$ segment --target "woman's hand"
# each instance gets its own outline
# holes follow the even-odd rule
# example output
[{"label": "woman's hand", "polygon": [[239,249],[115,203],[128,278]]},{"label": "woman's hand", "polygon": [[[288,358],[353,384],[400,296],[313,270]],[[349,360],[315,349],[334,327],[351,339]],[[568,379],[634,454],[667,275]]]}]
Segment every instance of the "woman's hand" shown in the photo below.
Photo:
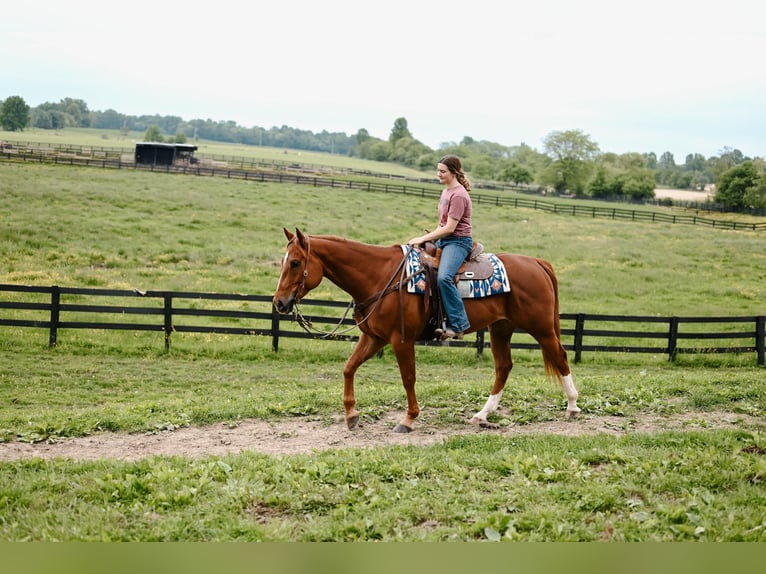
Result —
[{"label": "woman's hand", "polygon": [[407,243],[410,245],[421,245],[429,241],[435,241],[438,239],[451,235],[457,227],[458,220],[448,216],[447,224],[439,227],[435,230],[431,232],[428,232],[424,235],[412,239]]}]

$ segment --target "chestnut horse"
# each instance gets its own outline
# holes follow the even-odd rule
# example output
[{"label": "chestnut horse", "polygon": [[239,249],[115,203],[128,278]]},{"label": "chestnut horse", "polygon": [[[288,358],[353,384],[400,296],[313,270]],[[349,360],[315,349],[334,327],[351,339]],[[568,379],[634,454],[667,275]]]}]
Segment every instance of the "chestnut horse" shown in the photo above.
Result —
[{"label": "chestnut horse", "polygon": [[[398,364],[408,403],[406,416],[394,428],[394,432],[410,432],[420,411],[415,392],[416,375],[415,344],[427,324],[428,314],[424,308],[423,295],[412,294],[396,288],[404,271],[402,246],[375,246],[333,236],[307,235],[296,229],[295,235],[284,228],[288,243],[273,303],[279,313],[289,313],[306,294],[318,286],[325,277],[351,296],[355,304],[355,319],[361,335],[343,370],[345,419],[349,429],[357,428],[359,420],[354,391],[354,377],[358,368],[387,344],[391,344]],[[505,253],[497,255],[505,265],[511,289],[509,293],[464,301],[472,332],[488,327],[495,366],[495,378],[491,393],[483,408],[472,417],[471,423],[486,425],[488,415],[497,410],[508,377],[513,366],[510,342],[513,330],[521,329],[530,334],[541,346],[546,374],[558,380],[567,398],[567,417],[576,417],[580,411],[577,405],[578,395],[560,337],[558,282],[551,265],[545,260],[522,255]]]}]

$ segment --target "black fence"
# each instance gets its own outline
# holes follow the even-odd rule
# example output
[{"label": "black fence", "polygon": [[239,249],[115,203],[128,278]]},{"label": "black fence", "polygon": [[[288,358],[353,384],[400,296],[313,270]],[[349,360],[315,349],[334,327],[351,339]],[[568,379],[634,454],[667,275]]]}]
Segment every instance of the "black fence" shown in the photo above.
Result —
[{"label": "black fence", "polygon": [[[278,351],[281,338],[325,338],[329,340],[355,341],[358,337],[354,320],[345,316],[349,303],[307,299],[302,302],[303,314],[321,334],[307,334],[292,317],[278,314],[273,308],[271,296],[195,292],[122,290],[0,284],[0,326],[47,329],[51,348],[57,344],[61,329],[93,329],[135,331],[151,331],[163,334],[166,349],[170,349],[172,336],[178,333],[211,333],[271,337],[273,350]],[[766,316],[727,317],[649,317],[577,313],[561,315],[563,343],[579,363],[584,352],[611,352],[665,354],[672,360],[679,354],[738,353],[756,353],[757,365],[764,365],[766,358]],[[449,341],[451,347],[474,347],[479,357],[488,346],[484,330],[477,333],[475,341]],[[538,344],[522,331],[513,343],[514,348],[538,349]],[[422,345],[443,346],[437,342],[421,342]]]},{"label": "black fence", "polygon": [[[0,161],[35,163],[51,163],[59,165],[85,166],[118,169],[129,169],[203,176],[220,177],[250,181],[276,183],[289,183],[303,185],[411,195],[423,197],[438,198],[441,190],[436,187],[424,187],[402,183],[340,179],[325,175],[308,173],[299,166],[294,171],[289,169],[253,169],[237,167],[194,164],[188,165],[143,165],[104,153],[104,157],[83,157],[75,154],[47,153],[21,153],[16,150],[0,152]],[[473,190],[472,201],[476,204],[526,208],[557,214],[617,220],[699,225],[718,229],[766,231],[766,222],[746,222],[705,217],[694,214],[678,214],[639,209],[586,205],[579,204],[579,200],[572,200],[566,203],[523,197],[506,197],[499,195],[487,195]]]}]

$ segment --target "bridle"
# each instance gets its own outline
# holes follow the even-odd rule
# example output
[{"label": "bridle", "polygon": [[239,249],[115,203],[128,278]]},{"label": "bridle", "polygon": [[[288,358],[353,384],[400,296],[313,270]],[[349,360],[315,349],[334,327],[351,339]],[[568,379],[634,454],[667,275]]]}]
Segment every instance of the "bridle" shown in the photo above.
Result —
[{"label": "bridle", "polygon": [[[306,256],[305,265],[301,281],[298,284],[293,294],[294,302],[296,306],[301,298],[300,295],[301,291],[305,291],[306,282],[308,275],[308,269],[310,257],[311,248],[310,239],[308,235],[305,236],[306,242]],[[297,243],[297,236],[296,241]]]},{"label": "bridle", "polygon": [[[398,282],[394,283],[396,277],[403,269],[413,247],[408,244],[402,259],[384,288],[377,294],[363,302],[358,303],[352,299],[338,323],[331,331],[327,332],[316,329],[310,320],[306,319],[299,308],[299,303],[301,299],[300,293],[305,290],[308,272],[311,249],[310,237],[305,234],[306,244],[306,254],[305,265],[302,278],[293,294],[294,301],[293,306],[293,314],[296,321],[308,334],[322,338],[329,338],[345,334],[364,324],[375,311],[384,297],[398,289],[400,296],[400,314],[402,339],[404,339],[404,313],[402,301],[403,286],[413,275],[417,275],[420,271],[406,277],[402,271]],[[342,331],[339,330],[346,320],[351,309],[358,311],[363,317],[358,321],[354,317],[354,325]],[[365,309],[369,310],[364,314]]]},{"label": "bridle", "polygon": [[[321,331],[313,327],[312,322],[304,317],[300,309],[299,304],[302,298],[300,293],[305,291],[307,281],[311,249],[310,235],[305,235],[306,245],[306,256],[304,269],[301,280],[298,284],[292,295],[294,300],[293,305],[293,315],[296,321],[308,334],[324,338],[328,338],[351,331],[355,327],[351,327],[340,333],[337,332],[346,319],[350,310],[353,306],[353,301],[350,303],[339,322],[330,332]],[[296,237],[293,241],[298,241]]]}]

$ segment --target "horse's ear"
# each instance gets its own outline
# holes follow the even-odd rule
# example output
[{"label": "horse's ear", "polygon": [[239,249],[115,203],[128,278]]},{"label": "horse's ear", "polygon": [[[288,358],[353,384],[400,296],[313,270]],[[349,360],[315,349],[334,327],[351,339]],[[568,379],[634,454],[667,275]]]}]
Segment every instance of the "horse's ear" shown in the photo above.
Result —
[{"label": "horse's ear", "polygon": [[302,231],[298,228],[296,228],[296,235],[298,239],[298,241],[300,245],[305,247],[307,243],[305,236]]},{"label": "horse's ear", "polygon": [[294,235],[287,229],[283,227],[283,231],[288,241],[291,241],[293,239]]}]

